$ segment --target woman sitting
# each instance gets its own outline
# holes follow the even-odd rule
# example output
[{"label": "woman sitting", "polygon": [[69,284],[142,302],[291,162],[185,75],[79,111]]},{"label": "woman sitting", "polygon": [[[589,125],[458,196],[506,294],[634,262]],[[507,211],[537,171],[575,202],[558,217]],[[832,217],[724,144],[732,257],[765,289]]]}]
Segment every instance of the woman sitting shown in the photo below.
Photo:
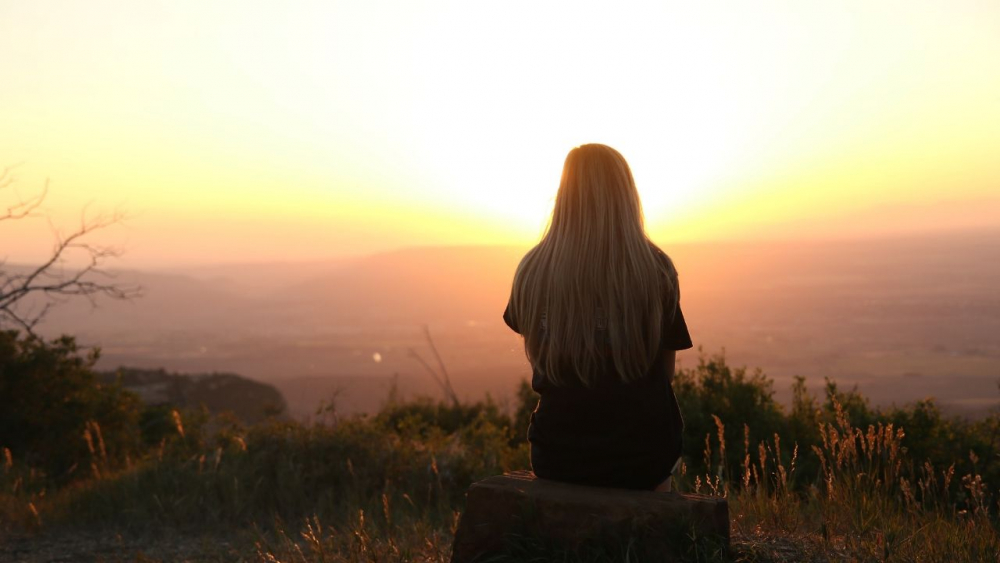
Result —
[{"label": "woman sitting", "polygon": [[537,477],[586,485],[636,489],[669,490],[671,473],[681,454],[683,421],[671,386],[676,352],[693,346],[680,307],[677,273],[669,257],[650,241],[645,231],[640,199],[628,164],[618,152],[604,145],[590,144],[574,148],[566,158],[551,220],[544,238],[523,257],[515,273],[510,299],[503,316],[509,327],[524,336],[525,352],[533,369],[532,387],[540,396],[528,430],[532,467]]}]

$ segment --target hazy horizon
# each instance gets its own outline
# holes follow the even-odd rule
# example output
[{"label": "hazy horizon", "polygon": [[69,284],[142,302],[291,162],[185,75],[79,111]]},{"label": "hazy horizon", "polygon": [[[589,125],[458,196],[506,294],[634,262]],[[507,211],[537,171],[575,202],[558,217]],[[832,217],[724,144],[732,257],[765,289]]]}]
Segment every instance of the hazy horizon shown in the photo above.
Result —
[{"label": "hazy horizon", "polygon": [[[808,237],[771,236],[724,236],[694,240],[666,241],[651,237],[655,243],[667,250],[673,245],[681,246],[706,245],[774,244],[778,245],[797,244],[833,244],[845,242],[870,241],[886,242],[899,240],[952,238],[961,237],[990,238],[1000,236],[1000,224],[980,226],[952,226],[948,228],[933,227],[903,231],[875,233],[846,232],[840,235],[830,233]],[[151,270],[161,268],[168,271],[223,267],[255,266],[272,264],[293,265],[319,265],[418,249],[439,248],[467,248],[472,247],[529,249],[539,242],[540,238],[526,243],[449,243],[445,241],[434,244],[406,244],[369,251],[302,259],[284,259],[276,258],[258,261],[246,260],[228,262],[224,260],[170,264],[161,266],[154,263],[135,265],[137,269]]]},{"label": "hazy horizon", "polygon": [[[258,260],[247,258],[228,260],[224,258],[210,261],[168,262],[134,260],[129,254],[128,247],[119,245],[124,255],[108,261],[105,270],[124,272],[134,270],[169,273],[218,268],[256,267],[270,265],[292,267],[325,266],[344,263],[368,257],[419,249],[492,248],[506,248],[527,251],[540,240],[540,236],[535,240],[523,243],[503,242],[469,243],[443,241],[435,244],[403,244],[367,251],[359,251],[303,257],[263,257]],[[956,226],[949,228],[929,228],[877,233],[859,233],[847,231],[839,235],[833,234],[799,237],[768,235],[708,238],[704,239],[671,241],[655,237],[650,239],[667,251],[673,246],[693,246],[761,245],[832,244],[866,241],[883,242],[919,239],[931,240],[961,238],[992,238],[1000,235],[1000,224],[980,226]],[[30,267],[40,262],[6,260],[9,267]]]},{"label": "hazy horizon", "polygon": [[[525,247],[472,245],[460,247],[416,247],[347,260],[301,264],[214,264],[201,268],[122,272],[118,280],[146,286],[146,296],[133,302],[102,301],[95,310],[84,302],[70,302],[53,311],[39,330],[45,335],[74,334],[82,346],[101,346],[101,370],[124,366],[185,372],[230,371],[279,386],[297,415],[312,413],[316,402],[341,388],[344,412],[373,410],[384,399],[395,374],[404,393],[437,394],[433,383],[408,352],[428,353],[422,326],[429,326],[461,396],[475,401],[489,393],[498,398],[509,397],[519,380],[530,375],[521,342],[500,320],[513,273]],[[709,354],[725,350],[732,366],[759,367],[773,379],[779,400],[788,400],[792,375],[804,375],[812,392],[820,393],[824,376],[860,390],[878,404],[904,403],[934,395],[950,413],[982,413],[1000,403],[995,387],[1000,376],[1000,348],[992,336],[1000,332],[1000,317],[995,288],[1000,286],[1000,230],[977,234],[907,236],[879,240],[700,243],[677,244],[668,248],[680,273],[684,311],[695,344]],[[682,366],[697,363],[697,349],[678,354]]]}]

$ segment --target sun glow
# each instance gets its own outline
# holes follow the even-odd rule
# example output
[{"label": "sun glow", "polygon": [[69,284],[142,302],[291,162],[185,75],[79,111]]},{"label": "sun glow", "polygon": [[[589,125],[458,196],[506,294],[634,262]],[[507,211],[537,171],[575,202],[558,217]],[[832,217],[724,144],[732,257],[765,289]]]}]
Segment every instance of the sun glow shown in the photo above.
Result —
[{"label": "sun glow", "polygon": [[[50,10],[44,2],[4,4],[0,21],[0,47],[8,86],[0,90],[0,164],[21,162],[19,188],[28,194],[49,176],[55,180],[47,208],[57,223],[75,218],[84,203],[126,207],[135,217],[128,232],[129,258],[138,263],[323,257],[418,244],[530,243],[545,228],[566,151],[583,142],[602,142],[618,148],[633,166],[652,232],[668,240],[840,232],[844,220],[870,214],[858,231],[878,231],[877,208],[920,206],[911,227],[938,222],[961,226],[971,210],[1000,205],[1000,173],[995,156],[1000,142],[1000,7],[994,3],[847,2],[819,4],[777,0],[758,4],[514,2],[490,4],[448,1],[260,4],[102,1]],[[12,259],[31,259],[27,246],[1,249]],[[942,201],[952,204],[949,217],[934,216]]]}]

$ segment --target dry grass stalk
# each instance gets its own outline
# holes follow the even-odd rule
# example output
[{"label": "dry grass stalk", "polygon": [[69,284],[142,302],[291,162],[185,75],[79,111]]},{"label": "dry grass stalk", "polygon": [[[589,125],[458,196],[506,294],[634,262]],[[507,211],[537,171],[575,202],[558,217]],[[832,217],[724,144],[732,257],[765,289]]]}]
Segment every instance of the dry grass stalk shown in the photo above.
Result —
[{"label": "dry grass stalk", "polygon": [[175,409],[171,411],[171,415],[177,432],[183,440],[185,437],[185,432],[180,413]]}]

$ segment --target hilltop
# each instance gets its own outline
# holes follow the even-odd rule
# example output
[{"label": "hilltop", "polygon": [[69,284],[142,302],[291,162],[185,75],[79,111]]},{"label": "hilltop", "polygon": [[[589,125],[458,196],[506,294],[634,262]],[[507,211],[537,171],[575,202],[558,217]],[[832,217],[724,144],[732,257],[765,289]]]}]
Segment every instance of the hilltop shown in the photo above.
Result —
[{"label": "hilltop", "polygon": [[99,380],[106,384],[120,384],[124,389],[136,393],[146,405],[196,410],[204,407],[211,414],[229,412],[245,423],[258,423],[270,417],[286,414],[287,409],[284,398],[278,390],[271,385],[257,382],[235,374],[225,373],[186,374],[170,373],[163,369],[153,370],[122,367],[114,371],[97,373]]}]

